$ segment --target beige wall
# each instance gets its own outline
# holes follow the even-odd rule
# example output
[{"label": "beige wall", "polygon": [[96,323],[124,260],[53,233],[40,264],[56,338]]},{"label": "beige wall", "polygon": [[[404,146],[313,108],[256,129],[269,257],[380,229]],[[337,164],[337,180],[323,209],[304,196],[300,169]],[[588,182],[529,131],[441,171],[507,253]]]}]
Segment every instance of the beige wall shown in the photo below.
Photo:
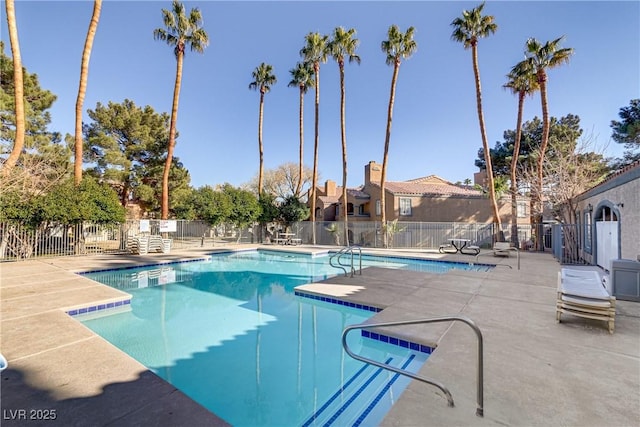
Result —
[{"label": "beige wall", "polygon": [[[462,197],[450,196],[430,197],[393,195],[387,192],[386,203],[386,220],[412,221],[421,222],[469,222],[488,223],[493,222],[493,212],[489,198],[484,197]],[[375,201],[380,199],[380,189],[376,186],[368,186],[363,190],[372,196],[369,201],[369,217],[361,217],[353,220],[360,220],[381,221],[381,216],[375,216]],[[511,223],[511,202],[509,198],[501,198],[498,203],[501,220],[503,224]],[[411,197],[412,216],[399,216],[400,197]],[[518,224],[530,224],[530,218],[528,214],[525,218],[518,218]],[[363,202],[349,200],[356,205]],[[529,202],[525,198],[519,200]]]},{"label": "beige wall", "polygon": [[[640,252],[640,179],[636,179],[622,185],[584,199],[579,202],[578,209],[581,215],[580,224],[583,224],[583,218],[584,212],[590,203],[593,208],[593,212],[594,218],[597,214],[598,208],[602,206],[607,206],[613,210],[618,216],[619,225],[620,255],[621,259],[629,259],[636,260]],[[583,252],[584,261],[595,264],[595,246],[590,254],[587,252]],[[592,235],[595,236],[595,228],[593,228]],[[592,222],[595,223],[595,217]]]}]

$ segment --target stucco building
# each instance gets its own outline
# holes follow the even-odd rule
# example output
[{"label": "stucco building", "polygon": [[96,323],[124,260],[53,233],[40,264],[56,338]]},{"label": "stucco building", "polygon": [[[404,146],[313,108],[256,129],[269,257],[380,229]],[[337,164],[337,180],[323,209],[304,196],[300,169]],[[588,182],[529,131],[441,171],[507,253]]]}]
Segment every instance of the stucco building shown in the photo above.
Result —
[{"label": "stucco building", "polygon": [[637,260],[640,255],[640,160],[613,174],[601,183],[578,196],[577,201],[577,212],[575,222],[578,228],[579,254],[583,261],[589,264],[597,265],[606,270],[610,270],[611,260],[620,259],[626,259]]},{"label": "stucco building", "polygon": [[[385,198],[386,220],[418,222],[452,222],[493,223],[493,212],[489,198],[485,193],[471,186],[453,184],[435,175],[431,175],[406,181],[385,181]],[[373,160],[364,166],[364,185],[347,190],[347,211],[350,221],[381,221],[381,202],[382,194],[380,185],[382,166]],[[317,188],[316,209],[316,221],[335,221],[340,219],[340,209],[342,197],[342,188],[329,179],[323,188]],[[505,195],[498,200],[498,204],[501,220],[505,224],[511,223],[511,196]],[[518,197],[518,224],[530,224],[529,199],[525,197]]]}]

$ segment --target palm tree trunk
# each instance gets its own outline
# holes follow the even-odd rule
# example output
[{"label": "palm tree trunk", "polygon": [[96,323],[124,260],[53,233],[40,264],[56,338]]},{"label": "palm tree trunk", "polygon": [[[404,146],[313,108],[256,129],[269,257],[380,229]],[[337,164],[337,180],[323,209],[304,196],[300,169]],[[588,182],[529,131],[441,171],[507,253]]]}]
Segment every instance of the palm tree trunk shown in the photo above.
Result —
[{"label": "palm tree trunk", "polygon": [[548,145],[549,129],[549,120],[547,94],[546,81],[546,72],[542,69],[538,71],[538,81],[540,85],[540,89],[543,120],[543,131],[537,167],[537,179],[535,195],[536,209],[535,221],[537,240],[536,244],[539,251],[544,251],[543,232],[543,211],[544,207],[543,200],[543,165],[545,153]]},{"label": "palm tree trunk", "polygon": [[345,246],[350,246],[348,232],[348,218],[347,207],[348,203],[347,196],[347,153],[345,113],[345,95],[344,72],[344,65],[342,61],[339,65],[340,75],[341,103],[341,137],[342,149],[343,171],[342,199],[345,240]]},{"label": "palm tree trunk", "polygon": [[264,95],[264,89],[261,89],[260,94],[259,119],[258,135],[259,151],[259,164],[258,187],[258,195],[259,199],[262,195],[263,189],[263,146],[262,135],[263,117]]},{"label": "palm tree trunk", "polygon": [[6,12],[13,60],[14,82],[15,113],[16,121],[16,132],[14,144],[11,153],[5,162],[2,170],[4,174],[8,174],[15,165],[24,147],[25,133],[24,89],[23,76],[23,71],[19,45],[17,25],[15,17],[15,13],[14,0],[6,0]]},{"label": "palm tree trunk", "polygon": [[383,232],[383,246],[387,247],[388,243],[387,234],[385,230],[386,216],[385,189],[385,185],[388,161],[388,156],[392,123],[392,119],[397,79],[399,71],[400,62],[396,60],[392,77],[388,110],[387,122],[385,140],[380,186],[381,194],[380,201],[381,199],[381,229]]},{"label": "palm tree trunk", "polygon": [[[490,199],[494,215],[494,222],[497,224],[499,236],[501,235],[501,221],[496,200],[492,165],[489,146],[486,134],[485,125],[483,114],[480,78],[477,56],[477,46],[474,42],[472,45],[472,56],[476,90],[477,109],[480,128],[483,145],[487,176],[488,180],[488,187]],[[502,241],[501,237],[498,238]]]},{"label": "palm tree trunk", "polygon": [[176,78],[174,87],[174,91],[170,124],[169,145],[168,143],[167,157],[163,171],[162,188],[161,215],[161,219],[168,219],[169,207],[169,176],[175,144],[176,125],[177,121],[179,98],[181,83],[184,52],[180,49],[177,54],[177,59]]},{"label": "palm tree trunk", "polygon": [[511,188],[511,209],[512,223],[511,242],[515,247],[519,247],[518,236],[517,213],[517,180],[516,173],[521,141],[521,131],[524,102],[526,91],[519,91],[518,104],[518,111],[516,133],[510,170]]},{"label": "palm tree trunk", "polygon": [[75,148],[74,171],[74,182],[77,187],[82,179],[83,151],[82,126],[82,110],[86,92],[90,58],[94,39],[100,15],[102,0],[95,0],[92,16],[88,30],[81,62],[81,70],[78,94],[76,102],[75,119]]},{"label": "palm tree trunk", "polygon": [[299,115],[299,138],[300,142],[299,149],[299,175],[297,185],[295,191],[295,196],[300,198],[301,189],[302,189],[304,161],[303,157],[304,137],[304,86],[300,86]]},{"label": "palm tree trunk", "polygon": [[311,203],[312,240],[312,244],[316,245],[316,228],[315,224],[316,196],[316,190],[318,170],[319,138],[319,97],[320,85],[319,62],[314,62],[315,84],[315,130],[314,153],[314,160],[312,180]]}]

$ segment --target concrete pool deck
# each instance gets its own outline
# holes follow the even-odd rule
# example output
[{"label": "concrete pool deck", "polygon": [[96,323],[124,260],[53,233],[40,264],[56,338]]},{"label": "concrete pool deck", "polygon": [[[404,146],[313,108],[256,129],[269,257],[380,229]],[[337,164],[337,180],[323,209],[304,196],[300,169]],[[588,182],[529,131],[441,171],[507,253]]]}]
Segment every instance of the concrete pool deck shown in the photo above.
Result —
[{"label": "concrete pool deck", "polygon": [[[640,421],[640,303],[618,301],[614,335],[609,335],[605,323],[564,315],[561,324],[555,322],[556,276],[561,266],[547,253],[522,253],[520,270],[516,269],[516,258],[480,257],[480,262],[503,264],[486,273],[454,270],[442,275],[370,267],[354,277],[337,276],[322,283],[352,285],[342,299],[383,308],[371,321],[395,321],[461,314],[474,320],[484,335],[484,418],[476,417],[477,348],[475,335],[464,323],[417,325],[394,329],[391,333],[438,347],[419,373],[443,383],[452,393],[456,407],[448,407],[442,394],[436,388],[413,380],[383,421],[382,426],[461,425],[490,425],[637,426]],[[74,273],[204,257],[213,248],[153,255],[110,255],[43,259],[0,264],[0,349],[10,365],[1,375],[0,392],[3,425],[223,425],[227,424],[66,314],[64,309],[126,299],[127,295]],[[394,251],[405,255],[466,262],[475,261],[474,256]],[[329,249],[304,246],[269,248],[307,252]]]}]

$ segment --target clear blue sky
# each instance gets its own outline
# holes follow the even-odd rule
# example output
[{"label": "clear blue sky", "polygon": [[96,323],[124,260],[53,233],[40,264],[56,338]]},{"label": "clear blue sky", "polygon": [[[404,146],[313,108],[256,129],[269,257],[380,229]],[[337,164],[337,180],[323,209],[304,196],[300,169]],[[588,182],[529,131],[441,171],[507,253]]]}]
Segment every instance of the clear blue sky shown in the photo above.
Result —
[{"label": "clear blue sky", "polygon": [[[346,105],[349,187],[363,183],[363,166],[371,160],[382,161],[391,71],[380,48],[390,25],[396,24],[404,31],[409,25],[416,28],[417,53],[401,65],[396,95],[388,179],[398,181],[434,174],[453,182],[471,178],[477,170],[474,164],[481,141],[476,111],[474,83],[470,52],[451,40],[451,21],[480,2],[278,1],[245,2],[189,1],[186,8],[200,7],[211,42],[204,54],[186,53],[178,119],[179,140],[175,151],[191,174],[193,187],[228,182],[238,186],[251,180],[258,171],[258,145],[257,138],[259,93],[248,89],[253,69],[263,61],[272,65],[278,80],[265,100],[263,137],[266,169],[298,158],[298,89],[287,86],[308,32],[328,34],[337,26],[356,29],[362,64],[346,64]],[[580,115],[582,128],[602,145],[610,141],[610,122],[631,99],[640,97],[640,1],[615,2],[550,2],[488,1],[484,10],[495,17],[497,33],[479,42],[479,58],[486,126],[491,147],[502,138],[503,132],[516,126],[517,98],[502,88],[508,70],[522,58],[526,39],[532,36],[543,42],[565,35],[562,46],[576,49],[569,64],[549,71],[548,96],[551,116]],[[171,48],[153,38],[152,30],[162,26],[161,8],[170,8],[169,1],[105,1],[91,56],[85,110],[95,108],[96,103],[121,102],[127,97],[140,106],[149,105],[159,112],[170,112],[176,61]],[[72,134],[81,56],[93,4],[89,1],[15,1],[22,59],[29,72],[37,73],[42,86],[59,96],[52,109],[51,130]],[[342,167],[339,114],[339,78],[337,64],[331,60],[321,66],[319,170],[322,178],[341,182]],[[305,164],[313,166],[313,90],[305,98]],[[525,120],[542,115],[538,94],[525,102]],[[1,37],[7,43],[5,5],[2,1]],[[606,154],[620,156],[623,148],[611,141]]]}]

